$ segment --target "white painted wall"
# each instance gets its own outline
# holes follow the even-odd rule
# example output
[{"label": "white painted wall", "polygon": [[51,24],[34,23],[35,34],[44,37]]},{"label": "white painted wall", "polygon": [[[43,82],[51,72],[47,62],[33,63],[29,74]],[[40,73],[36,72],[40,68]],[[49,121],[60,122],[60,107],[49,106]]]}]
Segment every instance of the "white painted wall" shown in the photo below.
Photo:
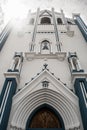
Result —
[{"label": "white painted wall", "polygon": [[[31,43],[32,35],[34,27],[33,25],[28,25],[26,21],[26,25],[23,25],[23,27],[19,26],[20,24],[18,26],[14,26],[14,27],[2,50],[0,53],[0,62],[2,67],[0,69],[0,91],[2,87],[4,79],[3,73],[6,72],[9,67],[13,56],[14,56],[14,52],[19,51],[24,52],[28,52],[29,50],[29,43]],[[66,33],[60,33],[62,32],[66,32],[66,25],[58,25],[58,30],[60,42],[62,43],[62,51],[67,52],[68,55],[68,52],[74,52],[76,51],[80,61],[82,67],[86,72],[87,70],[87,65],[86,67],[87,61],[85,60],[87,45],[81,33],[76,25],[70,25],[70,30],[75,32],[73,37],[69,37]],[[50,65],[48,65],[54,74],[59,77],[62,78],[63,81],[70,86],[73,86],[71,85],[70,84],[70,80],[71,78],[69,69],[67,59],[67,57],[64,62],[61,62],[57,60],[50,60],[46,61],[42,60],[36,60],[29,62],[25,60],[24,61],[24,62],[21,75],[22,79],[19,86],[24,86],[21,84],[25,84],[25,81],[23,81],[23,77],[26,72],[27,71],[28,75],[28,79],[26,75],[26,79],[28,80],[37,73],[35,72],[39,72],[40,70],[40,65],[42,68],[42,66],[45,61],[46,64],[46,62]],[[54,32],[52,33],[37,33],[35,43],[35,50],[33,50],[37,53],[40,52],[40,44],[42,40],[47,39],[51,42],[51,50],[54,54],[57,51],[55,35],[54,30],[54,26],[52,25],[38,25],[37,30],[37,32]],[[33,64],[33,68],[35,68],[34,72],[30,71],[32,67],[32,63]],[[27,70],[28,66],[29,63],[29,70],[28,72]],[[65,70],[63,74],[62,72],[63,68]],[[33,14],[33,18],[35,18],[35,14]],[[28,21],[28,20],[29,19],[25,20]],[[37,65],[37,69],[36,67]],[[55,67],[53,67],[54,65]],[[56,69],[54,68],[56,67]]]},{"label": "white painted wall", "polygon": [[[32,39],[32,35],[34,27],[33,25],[28,25],[28,18],[26,24],[22,26],[21,28],[20,23],[18,27],[16,25],[16,27],[14,26],[12,31],[5,44],[1,52],[0,53],[0,91],[2,90],[3,84],[5,79],[3,74],[8,70],[15,52],[29,52],[29,44],[30,44]],[[24,57],[24,59],[20,77],[20,82],[18,86],[18,90],[19,88],[23,88],[25,84],[26,83],[30,81],[32,77],[35,77],[37,73],[41,72],[42,68],[43,68],[43,64],[47,63],[48,64],[48,68],[56,77],[60,78],[61,81],[67,84],[67,88],[68,87],[73,90],[73,86],[71,82],[71,76],[68,64],[67,57],[65,59],[64,61],[61,61],[57,59],[36,59],[29,61]],[[62,43],[62,51],[67,53],[67,55],[68,57],[68,52],[77,52],[82,68],[83,69],[87,72],[87,62],[86,58],[87,52],[87,44],[82,35],[80,31],[76,25],[70,25],[70,30],[75,32],[73,37],[69,37],[66,33],[60,33],[62,32],[66,32],[66,25],[58,25],[58,30],[60,42]],[[35,48],[34,53],[35,51],[37,55],[40,51],[40,45],[42,40],[47,39],[51,42],[51,51],[54,55],[57,52],[56,41],[54,30],[54,26],[52,25],[38,25],[37,30],[37,32],[47,32],[45,33],[37,33],[36,36],[35,44]],[[52,33],[46,33],[48,32],[54,32]],[[33,17],[35,17],[34,15]]]}]

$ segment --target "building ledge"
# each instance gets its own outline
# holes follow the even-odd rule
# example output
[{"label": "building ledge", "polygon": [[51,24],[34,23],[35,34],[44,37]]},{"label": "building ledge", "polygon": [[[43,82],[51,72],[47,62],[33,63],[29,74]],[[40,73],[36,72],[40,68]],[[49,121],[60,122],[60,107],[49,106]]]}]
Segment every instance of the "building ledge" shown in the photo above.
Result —
[{"label": "building ledge", "polygon": [[17,83],[17,85],[20,81],[20,76],[19,72],[5,72],[4,74],[5,78],[15,78]]},{"label": "building ledge", "polygon": [[43,58],[52,59],[57,59],[61,61],[65,60],[66,56],[66,52],[56,52],[54,55],[52,52],[49,54],[43,54],[39,53],[37,54],[34,52],[25,52],[25,55],[26,59],[30,61],[30,60],[39,59],[45,59]]},{"label": "building ledge", "polygon": [[87,73],[85,72],[72,72],[71,77],[72,75],[72,80],[73,84],[74,82],[77,78],[87,78]]}]

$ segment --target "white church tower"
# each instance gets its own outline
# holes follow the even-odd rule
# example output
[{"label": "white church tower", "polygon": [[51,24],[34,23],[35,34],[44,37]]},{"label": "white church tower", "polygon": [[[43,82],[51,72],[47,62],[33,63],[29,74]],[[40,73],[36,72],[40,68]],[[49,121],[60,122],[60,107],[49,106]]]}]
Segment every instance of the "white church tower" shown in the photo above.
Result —
[{"label": "white church tower", "polygon": [[37,12],[33,13],[29,10],[27,18],[21,21],[18,19],[14,20],[15,23],[13,27],[13,21],[9,22],[0,35],[0,89],[1,93],[0,98],[0,130],[39,130],[43,128],[45,130],[49,129],[54,130],[87,130],[87,62],[86,58],[87,52],[87,27],[81,18],[79,14],[73,14],[73,18],[66,18],[62,9],[60,13],[57,13],[52,7],[51,11],[47,10],[40,10],[38,7]]}]

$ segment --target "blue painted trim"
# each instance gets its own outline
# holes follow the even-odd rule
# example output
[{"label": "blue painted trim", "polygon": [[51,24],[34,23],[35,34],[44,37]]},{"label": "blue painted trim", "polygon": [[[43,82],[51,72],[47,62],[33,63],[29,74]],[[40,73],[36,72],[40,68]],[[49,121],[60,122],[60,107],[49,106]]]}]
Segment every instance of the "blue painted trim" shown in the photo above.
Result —
[{"label": "blue painted trim", "polygon": [[[29,125],[31,121],[33,116],[34,116],[36,112],[40,110],[40,109],[45,107],[51,110],[57,115],[59,120],[60,120],[61,126],[62,128],[57,129],[59,128],[56,129],[61,130],[65,130],[65,128],[64,123],[62,118],[58,112],[59,111],[57,111],[51,106],[47,104],[44,104],[38,107],[32,112],[27,121],[26,126],[26,130],[33,129],[35,128],[29,128]],[[37,130],[39,129],[37,128],[36,128]],[[41,129],[41,128],[40,127],[40,129]],[[42,129],[43,129],[43,128],[42,127]],[[49,127],[49,129],[50,129],[50,128]],[[54,127],[54,129],[55,129],[55,128]]]},{"label": "blue painted trim", "polygon": [[14,70],[8,69],[7,73],[8,72],[19,72],[19,70],[17,69]]},{"label": "blue painted trim", "polygon": [[84,22],[80,16],[79,17],[83,25],[87,28],[86,24]]},{"label": "blue painted trim", "polygon": [[73,54],[69,54],[69,57],[68,58],[76,57],[77,59],[77,55]]},{"label": "blue painted trim", "polygon": [[72,74],[74,72],[84,72],[84,70],[82,68],[81,70],[77,71],[79,70],[72,70]]},{"label": "blue painted trim", "polygon": [[[7,31],[7,29],[10,23],[5,26],[7,27],[5,27],[0,35],[0,52],[2,48],[3,47],[11,31],[11,29],[10,27]],[[4,34],[4,38],[3,36]],[[3,38],[2,39],[2,37],[3,37]]]},{"label": "blue painted trim", "polygon": [[82,119],[84,130],[87,130],[87,109],[85,104],[84,99],[81,88],[80,87],[80,82],[83,82],[85,86],[85,87],[87,93],[87,83],[85,78],[78,78],[77,80],[76,78],[74,85],[76,94],[79,98],[79,104],[81,113]]},{"label": "blue painted trim", "polygon": [[[42,130],[65,130],[62,128],[42,128]],[[29,129],[25,129],[28,130],[41,130],[41,128],[27,128]]]},{"label": "blue painted trim", "polygon": [[9,78],[7,78],[4,83],[1,93],[0,98],[0,107],[1,105],[5,91],[8,83],[10,81]]},{"label": "blue painted trim", "polygon": [[[87,43],[87,31],[86,30],[87,30],[87,27],[81,18],[81,17],[78,16],[82,22],[82,24],[84,24],[85,27],[85,31],[84,30],[82,26],[76,18],[75,22],[78,26],[84,38],[84,37]],[[86,31],[86,32],[85,31]]]},{"label": "blue painted trim", "polygon": [[[17,83],[16,84],[16,79],[14,78],[7,78],[4,84],[4,85],[1,95],[2,93],[2,98],[4,96],[5,90],[7,86],[7,84],[9,81],[13,81],[12,82],[9,93],[6,104],[5,109],[3,114],[2,121],[0,125],[0,130],[6,130],[7,128],[9,118],[12,104],[12,98],[16,91]],[[0,113],[0,115],[1,115],[1,114]]]}]

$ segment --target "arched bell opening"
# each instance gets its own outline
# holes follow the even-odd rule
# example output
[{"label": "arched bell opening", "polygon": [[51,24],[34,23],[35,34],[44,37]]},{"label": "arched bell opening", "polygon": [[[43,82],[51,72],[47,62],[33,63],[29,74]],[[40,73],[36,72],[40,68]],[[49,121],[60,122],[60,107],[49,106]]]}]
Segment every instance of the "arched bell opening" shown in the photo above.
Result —
[{"label": "arched bell opening", "polygon": [[63,121],[59,113],[52,107],[47,104],[44,104],[40,106],[33,111],[29,117],[27,121],[26,128],[26,130],[29,130],[33,128],[36,129],[40,128],[41,130],[41,128],[48,129],[49,128],[50,129],[55,128],[59,130],[65,130]]},{"label": "arched bell opening", "polygon": [[41,18],[41,24],[51,24],[51,19],[48,17],[45,17]]},{"label": "arched bell opening", "polygon": [[63,23],[61,18],[57,18],[57,23],[60,25],[64,24]]}]

